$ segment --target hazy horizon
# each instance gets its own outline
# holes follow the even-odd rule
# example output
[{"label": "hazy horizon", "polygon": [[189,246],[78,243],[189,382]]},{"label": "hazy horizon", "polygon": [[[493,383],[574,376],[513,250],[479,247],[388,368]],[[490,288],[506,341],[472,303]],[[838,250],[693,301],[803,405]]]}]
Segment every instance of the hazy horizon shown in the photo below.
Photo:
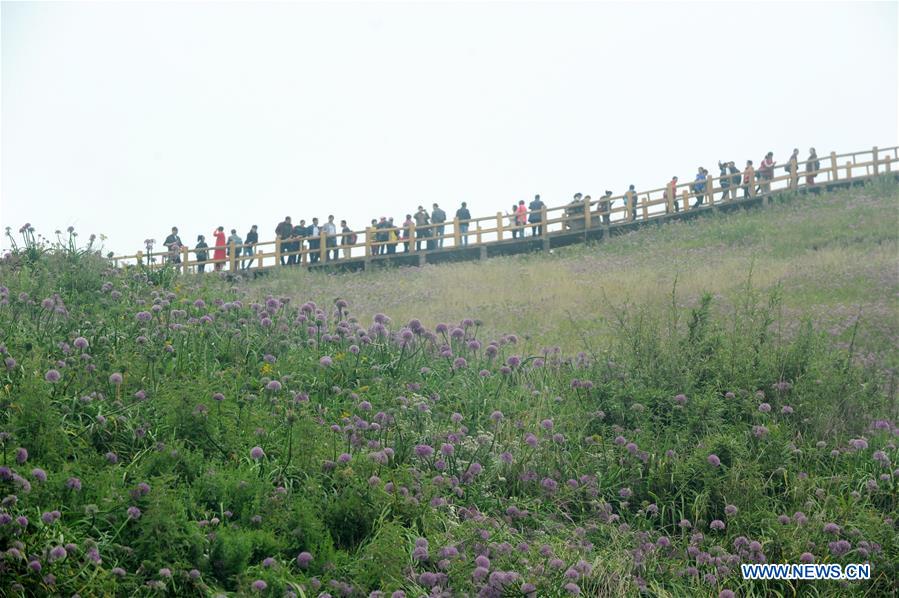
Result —
[{"label": "hazy horizon", "polygon": [[383,215],[401,219],[421,204],[439,203],[450,214],[465,200],[474,216],[487,216],[539,193],[548,205],[564,205],[573,194],[661,187],[674,173],[686,181],[701,164],[717,175],[716,160],[757,161],[770,150],[781,163],[796,146],[803,160],[811,145],[820,155],[898,144],[897,3],[407,3],[3,3],[0,126],[0,227],[34,224],[45,237],[72,224],[82,235],[106,234],[106,250],[132,255],[148,237],[160,242],[174,225],[188,245],[220,225],[243,234],[254,223],[267,241],[282,217],[347,219],[354,230]]}]

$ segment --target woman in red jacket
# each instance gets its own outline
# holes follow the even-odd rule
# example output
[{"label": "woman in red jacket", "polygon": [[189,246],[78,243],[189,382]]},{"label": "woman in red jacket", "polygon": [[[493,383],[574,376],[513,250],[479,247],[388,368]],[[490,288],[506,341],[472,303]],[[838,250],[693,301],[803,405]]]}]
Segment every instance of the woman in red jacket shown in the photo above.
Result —
[{"label": "woman in red jacket", "polygon": [[222,270],[226,257],[226,253],[225,249],[226,245],[226,240],[223,226],[219,226],[213,233],[215,240],[215,248],[213,258],[215,262],[214,269],[218,271]]}]

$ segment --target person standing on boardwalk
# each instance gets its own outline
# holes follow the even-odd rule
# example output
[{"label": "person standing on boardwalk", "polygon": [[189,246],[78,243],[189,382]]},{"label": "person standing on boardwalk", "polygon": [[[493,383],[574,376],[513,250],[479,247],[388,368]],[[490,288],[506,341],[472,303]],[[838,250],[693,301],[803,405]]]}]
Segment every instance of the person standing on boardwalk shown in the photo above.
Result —
[{"label": "person standing on boardwalk", "polygon": [[403,224],[403,233],[402,235],[404,247],[404,252],[408,253],[412,235],[412,228],[415,224],[411,214],[407,214],[405,220]]},{"label": "person standing on boardwalk", "polygon": [[820,162],[818,159],[815,148],[809,148],[809,156],[808,156],[805,168],[806,172],[806,183],[809,185],[813,185],[815,181],[814,180],[817,175],[817,173],[820,169]]},{"label": "person standing on boardwalk", "polygon": [[527,221],[527,217],[528,211],[524,200],[519,200],[516,213],[517,215],[516,221],[517,227],[520,231],[520,235],[523,239],[525,236]]},{"label": "person standing on boardwalk", "polygon": [[326,248],[333,248],[331,249],[326,249],[325,258],[327,260],[338,260],[337,239],[337,229],[333,215],[329,215],[328,220],[322,227],[322,233],[325,237]]},{"label": "person standing on boardwalk", "polygon": [[753,163],[752,160],[747,160],[746,165],[743,172],[743,197],[746,198],[750,197],[750,189],[753,184],[751,171],[752,172]]},{"label": "person standing on boardwalk", "polygon": [[419,239],[430,237],[429,230],[427,227],[430,222],[430,218],[428,214],[424,209],[423,206],[418,206],[418,209],[414,217],[416,228],[416,251],[420,251],[422,242]]},{"label": "person standing on boardwalk", "polygon": [[528,206],[530,213],[528,219],[531,224],[532,236],[541,236],[543,228],[542,221],[542,211],[545,205],[540,198],[540,194],[537,194]]},{"label": "person standing on boardwalk", "polygon": [[728,174],[728,164],[720,161],[718,162],[719,170],[719,178],[722,190],[721,201],[723,201],[727,199],[730,192],[730,186],[731,180]]},{"label": "person standing on boardwalk", "polygon": [[796,160],[798,169],[799,156],[799,152],[798,148],[794,148],[794,149],[790,157],[784,167],[786,172],[792,175],[797,173],[793,173],[793,160]]},{"label": "person standing on boardwalk", "polygon": [[205,270],[206,261],[208,260],[208,246],[205,241],[205,237],[202,235],[198,235],[197,242],[195,249],[195,254],[197,262],[197,268],[199,273],[203,273]]},{"label": "person standing on boardwalk", "polygon": [[[255,254],[255,247],[258,242],[258,232],[257,225],[252,225],[250,231],[246,234],[245,241],[244,256],[254,256]],[[242,264],[242,269],[246,270],[247,268],[252,266],[253,258],[249,257],[249,259],[245,259]]]},{"label": "person standing on boardwalk", "polygon": [[598,210],[602,218],[603,225],[610,225],[610,217],[611,201],[612,191],[606,190],[604,194],[600,199],[598,206]]},{"label": "person standing on boardwalk", "polygon": [[229,258],[239,258],[243,251],[243,239],[237,234],[236,229],[231,229],[230,234],[227,240]]},{"label": "person standing on boardwalk", "polygon": [[378,242],[376,255],[386,255],[388,248],[389,234],[388,229],[390,225],[386,217],[382,216],[375,226],[378,230],[375,236],[375,240]]},{"label": "person standing on boardwalk", "polygon": [[[275,230],[276,237],[281,240],[281,244],[283,247],[284,242],[288,240],[292,235],[293,228],[290,217],[286,216],[284,221],[278,224]],[[281,266],[286,265],[287,261],[283,253],[280,258]],[[289,244],[286,251],[290,251]]]},{"label": "person standing on boardwalk", "polygon": [[467,246],[468,240],[469,220],[472,218],[466,202],[462,202],[460,207],[456,212],[456,218],[459,223],[459,229],[461,237],[461,246]]},{"label": "person standing on boardwalk", "polygon": [[762,161],[759,168],[759,176],[761,183],[757,191],[770,192],[771,188],[771,182],[776,161],[773,160],[773,152],[768,152]]},{"label": "person standing on boardwalk", "polygon": [[223,226],[219,226],[213,233],[215,240],[215,248],[213,256],[214,262],[214,270],[219,272],[223,268],[226,257],[226,253],[225,249],[226,245],[226,238]]},{"label": "person standing on boardwalk", "polygon": [[180,252],[182,244],[177,227],[172,227],[171,232],[166,238],[163,245],[168,248],[169,254],[168,259],[170,263],[177,264],[181,263],[180,256]]},{"label": "person standing on boardwalk", "polygon": [[678,177],[674,175],[667,185],[667,192],[670,196],[672,200],[672,204],[675,212],[679,211],[678,199],[677,194]]},{"label": "person standing on boardwalk", "polygon": [[[628,191],[631,195],[631,205],[630,216],[632,222],[636,220],[637,201],[637,197],[635,187],[632,183],[629,187]],[[625,197],[625,205],[627,205],[627,194]]]},{"label": "person standing on boardwalk", "polygon": [[445,211],[440,208],[437,203],[434,203],[431,214],[431,220],[434,225],[438,225],[435,228],[435,247],[443,248],[444,242],[445,227],[446,215]]},{"label": "person standing on boardwalk", "polygon": [[692,186],[697,201],[693,206],[694,209],[702,204],[706,190],[707,171],[702,167],[700,166]]},{"label": "person standing on boardwalk", "polygon": [[739,188],[741,181],[741,172],[736,168],[734,160],[728,163],[728,171],[730,175],[730,183],[731,199],[734,200],[737,198],[737,189]]},{"label": "person standing on boardwalk", "polygon": [[341,230],[342,236],[340,241],[340,245],[343,246],[344,258],[346,259],[351,257],[351,252],[352,246],[356,244],[357,236],[348,226],[346,220],[341,220]]},{"label": "person standing on boardwalk", "polygon": [[387,254],[392,255],[396,253],[396,249],[398,241],[398,230],[395,226],[393,217],[387,218],[388,234]]},{"label": "person standing on boardwalk", "polygon": [[321,230],[318,222],[318,218],[314,217],[312,220],[312,224],[307,229],[307,235],[309,239],[308,243],[310,252],[310,263],[317,263],[320,259]]}]

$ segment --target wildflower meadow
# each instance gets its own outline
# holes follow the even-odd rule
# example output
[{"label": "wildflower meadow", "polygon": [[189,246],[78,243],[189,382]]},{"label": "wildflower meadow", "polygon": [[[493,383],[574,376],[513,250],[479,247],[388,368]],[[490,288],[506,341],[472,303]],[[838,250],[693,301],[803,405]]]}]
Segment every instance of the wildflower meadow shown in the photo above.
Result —
[{"label": "wildflower meadow", "polygon": [[[0,261],[0,594],[11,596],[523,596],[886,596],[895,594],[899,577],[899,419],[894,378],[858,358],[856,345],[837,346],[829,334],[785,309],[778,289],[759,289],[745,272],[727,301],[710,291],[686,305],[675,298],[657,305],[621,304],[603,331],[581,329],[582,347],[534,348],[511,330],[501,334],[476,311],[454,321],[392,317],[388,310],[357,313],[349,293],[316,302],[301,299],[303,288],[272,293],[266,281],[215,275],[187,276],[135,267],[116,269],[93,249],[80,248],[72,230],[56,244],[39,244],[26,228],[24,241]],[[871,563],[870,581],[748,581],[739,574],[743,563]]]}]

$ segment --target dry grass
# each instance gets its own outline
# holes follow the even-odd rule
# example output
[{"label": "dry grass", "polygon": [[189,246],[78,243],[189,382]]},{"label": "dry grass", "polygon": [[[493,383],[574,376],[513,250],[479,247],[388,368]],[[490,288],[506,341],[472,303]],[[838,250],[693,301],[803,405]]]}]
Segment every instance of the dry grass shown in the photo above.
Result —
[{"label": "dry grass", "polygon": [[262,281],[260,288],[299,299],[327,303],[338,297],[347,298],[357,316],[364,321],[380,311],[401,322],[417,317],[428,325],[470,318],[481,320],[488,337],[513,332],[524,338],[529,349],[558,345],[567,351],[582,349],[584,336],[600,343],[609,322],[628,303],[661,309],[670,304],[676,280],[677,303],[692,305],[705,290],[719,296],[727,306],[751,277],[754,287],[765,289],[781,286],[787,315],[797,319],[808,314],[843,341],[856,315],[862,314],[861,338],[868,349],[893,362],[892,347],[899,345],[899,282],[897,250],[899,187],[885,185],[813,198],[799,198],[762,210],[716,215],[699,220],[669,224],[620,236],[600,245],[560,249],[550,255],[539,254],[418,268],[384,269],[336,275],[285,269]]}]

